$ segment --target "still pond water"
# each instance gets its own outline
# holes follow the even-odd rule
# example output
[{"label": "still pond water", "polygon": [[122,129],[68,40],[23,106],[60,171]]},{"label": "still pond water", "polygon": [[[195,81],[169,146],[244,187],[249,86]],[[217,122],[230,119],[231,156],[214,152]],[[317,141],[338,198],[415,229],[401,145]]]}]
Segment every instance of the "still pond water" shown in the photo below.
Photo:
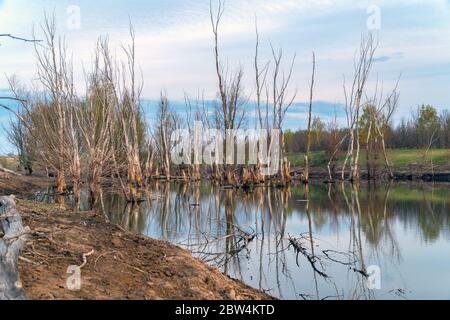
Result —
[{"label": "still pond water", "polygon": [[133,232],[168,241],[186,248],[210,264],[218,267],[230,276],[282,299],[450,299],[450,185],[414,184],[398,184],[355,187],[338,185],[311,185],[307,193],[304,186],[293,186],[288,190],[261,188],[246,192],[207,186],[186,186],[170,184],[159,184],[147,193],[147,201],[138,206],[127,205],[121,197],[105,197],[102,208],[111,221]]}]

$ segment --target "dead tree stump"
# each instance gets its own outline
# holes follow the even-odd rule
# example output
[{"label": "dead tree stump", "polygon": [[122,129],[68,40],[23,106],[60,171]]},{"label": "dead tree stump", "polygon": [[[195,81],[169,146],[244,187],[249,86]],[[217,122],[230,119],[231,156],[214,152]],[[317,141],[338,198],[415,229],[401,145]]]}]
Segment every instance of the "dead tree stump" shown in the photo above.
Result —
[{"label": "dead tree stump", "polygon": [[25,242],[25,235],[29,232],[29,228],[24,228],[22,224],[22,220],[15,203],[13,195],[10,197],[0,197],[0,300],[21,300],[25,299],[25,294],[20,280],[18,268],[18,260],[21,248],[22,248]]}]

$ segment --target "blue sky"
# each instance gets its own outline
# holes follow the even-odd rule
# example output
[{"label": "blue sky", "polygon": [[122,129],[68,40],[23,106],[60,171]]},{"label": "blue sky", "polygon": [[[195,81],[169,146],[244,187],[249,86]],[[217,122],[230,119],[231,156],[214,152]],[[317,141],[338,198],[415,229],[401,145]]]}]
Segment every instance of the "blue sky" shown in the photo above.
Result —
[{"label": "blue sky", "polygon": [[[402,73],[400,107],[396,115],[397,120],[408,113],[419,104],[430,103],[441,109],[450,108],[450,2],[446,0],[385,0],[373,1],[335,0],[227,0],[220,41],[222,54],[231,66],[243,65],[245,74],[244,81],[248,96],[253,93],[252,63],[254,46],[254,14],[258,16],[261,39],[261,59],[270,58],[270,42],[277,47],[282,47],[287,58],[297,53],[293,82],[298,89],[298,102],[307,101],[311,64],[311,52],[315,50],[317,58],[317,75],[316,100],[323,102],[331,108],[317,113],[325,116],[334,114],[331,106],[343,102],[342,75],[351,76],[353,57],[362,33],[367,32],[368,8],[374,5],[380,10],[380,28],[378,32],[380,43],[372,76],[371,86],[377,77],[388,89]],[[132,20],[136,30],[138,60],[144,75],[144,98],[156,100],[161,90],[166,90],[171,100],[182,100],[185,93],[195,96],[200,91],[204,91],[206,97],[212,99],[216,94],[211,32],[209,22],[209,0],[132,1],[106,0],[93,1],[37,0],[0,0],[0,33],[12,33],[22,36],[30,36],[34,27],[38,29],[44,11],[55,11],[60,31],[66,39],[78,70],[89,63],[96,39],[100,35],[109,34],[113,47],[127,41],[128,19]],[[28,44],[0,39],[0,89],[7,86],[5,75],[15,74],[26,84],[35,78],[35,63],[33,57],[33,48]],[[80,10],[80,29],[68,28],[67,21],[71,17],[68,8],[75,4]],[[300,114],[290,116],[292,126],[301,125],[302,119]],[[80,93],[83,88],[81,70],[75,77]],[[0,122],[5,119],[5,114],[0,110]]]}]

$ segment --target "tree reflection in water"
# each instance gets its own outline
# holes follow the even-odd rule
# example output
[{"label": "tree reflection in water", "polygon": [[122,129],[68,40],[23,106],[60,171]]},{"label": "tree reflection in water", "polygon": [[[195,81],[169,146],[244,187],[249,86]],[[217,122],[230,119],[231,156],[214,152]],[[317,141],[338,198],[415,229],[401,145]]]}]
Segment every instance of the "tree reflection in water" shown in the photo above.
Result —
[{"label": "tree reflection in water", "polygon": [[[160,183],[152,185],[146,195],[146,201],[138,205],[131,205],[119,196],[103,195],[99,210],[106,213],[111,221],[133,232],[169,241],[191,250],[195,255],[232,276],[280,298],[297,299],[361,299],[415,297],[427,298],[427,286],[417,283],[420,274],[426,274],[428,286],[436,286],[434,299],[439,297],[440,277],[445,277],[445,270],[436,269],[434,264],[443,258],[439,250],[450,249],[449,239],[450,221],[448,213],[450,208],[450,186],[425,184],[348,185],[350,184],[298,186],[281,189],[262,187],[246,192],[201,184],[173,184]],[[383,280],[381,290],[369,290],[367,286],[367,270],[370,265],[380,265]],[[292,245],[292,238],[298,241],[298,248]],[[434,269],[432,273],[425,273],[424,268]],[[44,201],[52,201],[46,195]]]}]

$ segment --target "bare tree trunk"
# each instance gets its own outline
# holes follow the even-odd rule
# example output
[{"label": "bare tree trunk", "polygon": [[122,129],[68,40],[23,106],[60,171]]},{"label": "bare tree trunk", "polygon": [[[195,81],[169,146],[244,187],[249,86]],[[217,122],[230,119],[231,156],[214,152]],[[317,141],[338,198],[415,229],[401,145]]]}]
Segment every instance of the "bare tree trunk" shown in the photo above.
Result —
[{"label": "bare tree trunk", "polygon": [[116,157],[116,153],[114,152],[113,151],[112,156],[115,171],[114,173],[119,181],[124,195],[127,200],[127,201],[131,201],[133,199],[130,199],[128,190],[129,191],[132,191],[127,189],[123,180],[122,181],[122,176]]},{"label": "bare tree trunk", "polygon": [[312,78],[310,86],[310,99],[308,117],[307,139],[307,142],[305,155],[304,159],[305,163],[304,178],[304,182],[307,183],[309,182],[309,156],[311,145],[311,131],[312,111],[313,99],[313,95],[315,76],[315,65],[316,61],[315,58],[315,54],[313,51],[313,63]]},{"label": "bare tree trunk", "polygon": [[372,119],[369,119],[369,126],[366,139],[366,159],[367,175],[367,179],[370,180],[370,179],[375,177],[376,176],[372,177],[371,170],[371,142],[370,144],[371,139],[372,123]]},{"label": "bare tree trunk", "polygon": [[97,203],[101,194],[101,173],[97,170],[101,170],[95,166],[90,170],[92,170],[90,174],[89,181],[89,201],[92,207],[94,207]]},{"label": "bare tree trunk", "polygon": [[350,138],[348,149],[341,171],[341,180],[344,181],[345,179],[345,169],[347,164],[349,160],[350,159],[352,158],[354,145],[354,136],[353,129],[350,129],[349,139]]},{"label": "bare tree trunk", "polygon": [[385,140],[385,131],[389,125],[390,120],[398,106],[399,95],[397,91],[398,86],[400,78],[400,76],[395,86],[389,95],[385,99],[384,103],[381,103],[383,96],[379,99],[375,96],[373,100],[376,108],[375,132],[381,140],[381,143],[385,164],[389,172],[389,179],[392,180],[394,179],[394,175],[387,155]]},{"label": "bare tree trunk", "polygon": [[147,159],[145,163],[144,178],[144,185],[147,187],[152,177],[153,172],[154,160],[154,152],[150,147],[150,142],[148,145],[147,155]]},{"label": "bare tree trunk", "polygon": [[18,263],[20,252],[26,240],[26,234],[30,231],[28,227],[23,228],[21,216],[17,210],[13,197],[0,197],[0,283],[2,284],[0,287],[0,300],[22,300],[26,298],[21,281],[19,276]]},{"label": "bare tree trunk", "polygon": [[56,194],[57,192],[56,199],[56,203],[60,205],[63,205],[65,201],[63,196],[65,191],[66,187],[64,172],[65,171],[57,170],[56,175]]},{"label": "bare tree trunk", "polygon": [[[230,132],[239,129],[242,124],[245,113],[244,105],[247,99],[243,96],[243,88],[242,84],[243,70],[240,66],[236,71],[230,72],[222,65],[219,49],[219,29],[222,16],[224,12],[224,1],[218,0],[218,7],[215,13],[212,4],[212,0],[210,2],[210,17],[212,30],[214,37],[214,54],[216,74],[218,83],[218,92],[220,99],[220,104],[216,107],[215,118],[218,128],[222,129],[222,132],[226,138]],[[224,171],[224,175],[218,175],[219,181],[223,181],[227,180],[227,184],[233,184],[237,182],[235,175],[235,165],[227,162],[226,160],[223,166]],[[230,143],[226,148],[234,148],[234,140],[230,141],[227,137],[225,140]]]},{"label": "bare tree trunk", "polygon": [[162,154],[163,160],[162,158],[162,163],[166,181],[170,181],[170,162],[167,138],[166,129],[167,120],[166,115],[164,115],[161,120],[160,127],[160,139]]},{"label": "bare tree trunk", "polygon": [[[358,181],[360,177],[359,163],[360,151],[360,134],[359,125],[357,125],[356,130],[356,153],[353,159],[352,171],[351,178],[352,181]],[[359,115],[358,114],[357,119],[359,119]]]},{"label": "bare tree trunk", "polygon": [[74,209],[75,211],[79,210],[80,206],[81,196],[81,167],[80,156],[78,150],[76,150],[75,152],[74,150],[73,169],[73,175],[72,179],[73,183],[73,188],[74,200],[75,204]]},{"label": "bare tree trunk", "polygon": [[142,84],[138,91],[136,88],[136,75],[135,70],[136,66],[135,53],[135,35],[133,27],[130,24],[130,30],[131,44],[127,47],[122,47],[127,57],[128,70],[130,75],[130,79],[131,83],[130,88],[123,93],[123,102],[121,106],[121,111],[123,112],[121,122],[124,135],[124,140],[126,149],[128,176],[128,185],[131,196],[131,201],[138,201],[138,190],[143,187],[142,171],[139,153],[139,140],[137,124],[140,113],[139,104],[139,98],[142,88]]},{"label": "bare tree trunk", "polygon": [[344,91],[346,103],[345,104],[345,109],[347,116],[347,122],[350,132],[350,139],[348,152],[342,169],[342,179],[344,179],[345,169],[346,164],[349,158],[351,166],[350,171],[350,180],[354,182],[358,181],[360,177],[359,163],[360,151],[360,114],[362,97],[365,93],[365,88],[371,69],[375,52],[377,48],[377,44],[372,34],[362,38],[359,50],[359,56],[355,58],[354,67],[354,74],[352,83],[348,93],[344,78]]},{"label": "bare tree trunk", "polygon": [[282,166],[281,171],[282,169],[281,176],[281,185],[284,186],[288,184],[291,180],[290,173],[290,168],[288,160],[286,154],[286,147],[284,134],[285,133],[281,132],[281,138]]},{"label": "bare tree trunk", "polygon": [[[66,181],[65,170],[66,164],[65,160],[66,150],[66,109],[63,102],[63,98],[65,85],[64,81],[69,81],[67,73],[69,69],[66,61],[65,50],[64,46],[61,42],[57,43],[56,34],[56,25],[54,16],[50,18],[46,16],[42,30],[44,34],[46,46],[44,48],[35,44],[35,50],[39,68],[38,75],[40,81],[50,92],[56,111],[54,116],[56,116],[56,132],[48,134],[50,135],[56,133],[57,137],[48,137],[53,143],[54,150],[49,151],[57,153],[56,160],[52,165],[56,168],[56,191],[60,194],[64,194],[66,187]],[[47,119],[42,119],[45,127]],[[47,155],[47,160],[51,155]]]},{"label": "bare tree trunk", "polygon": [[389,172],[389,176],[390,180],[392,180],[394,179],[394,175],[390,164],[389,161],[387,154],[385,142],[384,137],[384,135],[383,134],[381,141],[383,153],[383,157],[384,157],[385,164]]}]

